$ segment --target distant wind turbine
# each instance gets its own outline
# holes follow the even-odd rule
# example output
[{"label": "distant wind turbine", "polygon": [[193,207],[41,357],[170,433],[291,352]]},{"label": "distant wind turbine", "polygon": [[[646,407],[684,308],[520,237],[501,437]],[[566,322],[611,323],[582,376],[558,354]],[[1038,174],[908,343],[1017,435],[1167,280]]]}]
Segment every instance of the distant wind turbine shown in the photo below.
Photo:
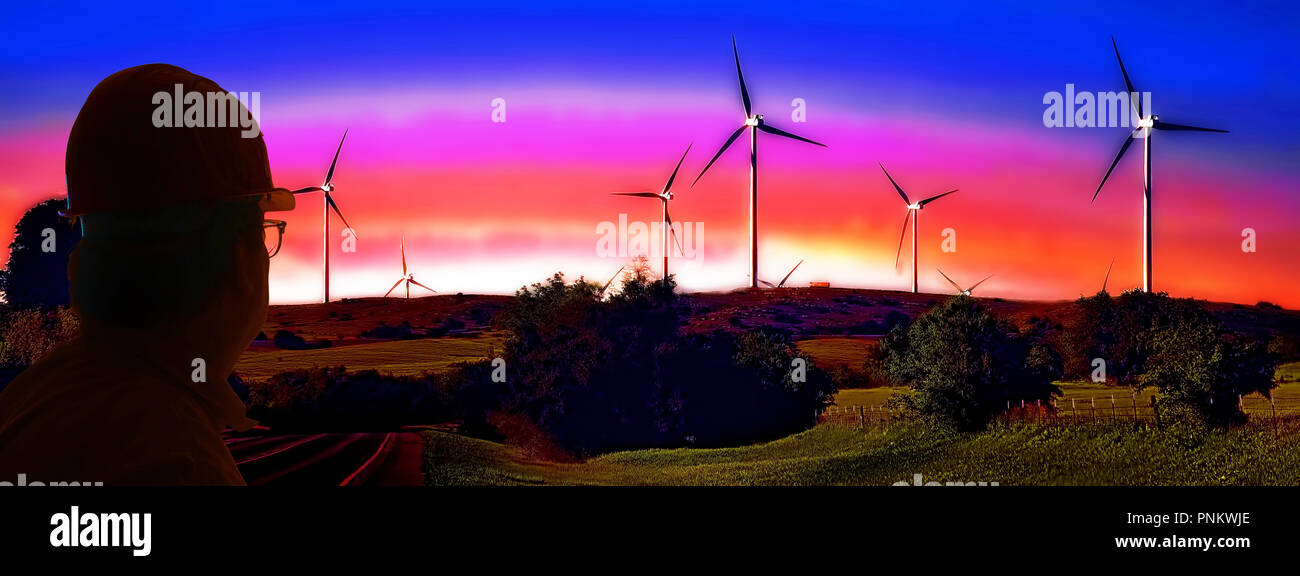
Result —
[{"label": "distant wind turbine", "polygon": [[1101,288],[1100,293],[1107,293],[1107,286],[1109,277],[1115,261],[1115,258],[1113,258],[1108,268],[1104,279]]},{"label": "distant wind turbine", "polygon": [[613,195],[660,199],[662,206],[661,237],[663,256],[663,277],[665,284],[668,279],[668,263],[670,252],[670,246],[668,240],[670,234],[676,238],[668,208],[668,203],[675,196],[671,189],[683,161],[693,144],[689,144],[684,153],[660,192],[639,192],[613,193]]},{"label": "distant wind turbine", "polygon": [[779,283],[775,284],[764,280],[760,280],[759,282],[772,289],[782,288],[785,284],[788,279],[798,267],[802,264],[804,260],[800,260],[785,276]]},{"label": "distant wind turbine", "polygon": [[1109,177],[1134,140],[1138,138],[1144,139],[1144,212],[1143,227],[1145,240],[1143,258],[1143,291],[1148,292],[1153,291],[1152,278],[1152,209],[1151,205],[1152,189],[1152,136],[1154,130],[1193,131],[1224,133],[1229,131],[1168,123],[1160,120],[1155,113],[1142,118],[1142,113],[1135,97],[1138,93],[1128,75],[1119,53],[1117,45],[1112,36],[1112,44],[1130,96],[1130,103],[1138,120],[1137,126],[1125,139],[1092,198],[1093,203]]},{"label": "distant wind turbine", "polygon": [[895,267],[898,268],[903,244],[910,219],[913,234],[912,239],[912,254],[913,258],[912,267],[913,271],[912,288],[912,293],[918,293],[918,266],[917,233],[919,226],[919,212],[928,204],[940,198],[956,192],[956,189],[936,195],[914,203],[909,198],[884,167],[880,165],[888,179],[907,206],[907,212],[900,236],[900,242],[897,250]]},{"label": "distant wind turbine", "polygon": [[757,191],[758,185],[757,132],[760,131],[825,147],[826,145],[779,129],[765,123],[763,115],[753,113],[749,95],[741,70],[736,41],[733,35],[733,54],[735,58],[741,98],[745,115],[744,123],[733,132],[697,177],[692,186],[697,183],[714,163],[745,130],[750,129],[750,205],[750,225],[751,287],[757,287],[758,281]]},{"label": "distant wind turbine", "polygon": [[622,265],[615,274],[611,276],[609,280],[604,284],[600,291],[600,295],[603,296],[612,284],[613,282],[624,269],[626,269],[626,265]]},{"label": "distant wind turbine", "polygon": [[397,281],[384,296],[386,298],[400,285],[404,282],[406,283],[406,298],[410,299],[410,286],[413,284],[434,293],[438,292],[422,284],[415,280],[413,274],[408,272],[404,249],[404,235],[401,239],[401,242],[402,278]]},{"label": "distant wind turbine", "polygon": [[951,284],[957,290],[959,295],[972,296],[974,289],[984,282],[994,276],[991,274],[968,288],[964,289],[955,282],[940,270],[937,269],[941,276]]},{"label": "distant wind turbine", "polygon": [[329,213],[332,208],[342,221],[347,229],[351,229],[331,195],[335,188],[332,179],[342,146],[347,134],[347,129],[341,139],[324,181],[321,186],[309,187],[293,191],[294,194],[317,192],[323,192],[324,196],[323,215],[323,302],[328,303],[330,299],[329,292],[329,268],[330,264],[329,249],[331,240],[329,232],[330,228],[330,220]]}]

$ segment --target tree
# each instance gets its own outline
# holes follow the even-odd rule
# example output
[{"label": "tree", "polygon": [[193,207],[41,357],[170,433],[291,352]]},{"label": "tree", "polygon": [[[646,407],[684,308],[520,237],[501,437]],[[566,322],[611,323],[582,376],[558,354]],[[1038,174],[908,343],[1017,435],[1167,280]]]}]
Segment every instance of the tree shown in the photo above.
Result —
[{"label": "tree", "polygon": [[1277,363],[1267,344],[1240,334],[1225,333],[1209,312],[1180,316],[1175,322],[1152,331],[1152,352],[1139,379],[1139,386],[1155,386],[1159,392],[1161,405],[1172,413],[1187,412],[1196,413],[1205,424],[1224,426],[1245,421],[1246,416],[1239,406],[1239,397],[1255,393],[1269,396],[1276,385],[1273,378]]},{"label": "tree", "polygon": [[1007,402],[1047,400],[1061,392],[1051,382],[1060,372],[1060,358],[1048,344],[1048,339],[1041,329],[1033,327],[1023,333],[995,316],[972,297],[958,296],[920,316],[907,328],[905,338],[897,329],[881,344],[890,348],[886,351],[892,377],[911,386],[914,390],[913,405],[920,415],[942,424],[963,430],[981,430],[1006,407]]},{"label": "tree", "polygon": [[81,237],[80,227],[67,218],[58,215],[58,211],[64,207],[64,200],[50,199],[37,204],[28,210],[15,226],[15,236],[10,245],[10,254],[7,268],[0,272],[0,290],[14,309],[47,309],[69,305],[68,261],[71,253]]}]

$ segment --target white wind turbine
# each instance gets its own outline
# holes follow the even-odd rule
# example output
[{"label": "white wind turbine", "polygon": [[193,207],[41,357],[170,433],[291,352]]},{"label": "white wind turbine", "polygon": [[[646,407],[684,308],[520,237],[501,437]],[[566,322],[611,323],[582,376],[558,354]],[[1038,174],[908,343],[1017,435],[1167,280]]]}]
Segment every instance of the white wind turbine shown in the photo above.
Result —
[{"label": "white wind turbine", "polygon": [[406,298],[410,299],[410,286],[413,284],[434,293],[438,292],[420,283],[414,279],[413,273],[408,272],[404,249],[404,236],[402,236],[400,246],[401,246],[402,278],[397,281],[384,296],[386,298],[400,285],[405,282],[406,284]]},{"label": "white wind turbine", "polygon": [[800,260],[783,278],[779,283],[774,284],[764,280],[760,280],[759,282],[768,287],[773,289],[782,288],[788,279],[794,272],[805,260]]},{"label": "white wind turbine", "polygon": [[972,296],[974,289],[984,282],[994,276],[991,274],[968,288],[964,289],[955,282],[940,270],[937,269],[941,275],[946,280],[958,291],[958,295]]},{"label": "white wind turbine", "polygon": [[332,194],[335,189],[332,179],[342,146],[347,134],[347,129],[341,139],[324,181],[320,186],[310,187],[292,191],[296,194],[318,192],[324,192],[323,217],[323,302],[328,303],[330,299],[329,294],[330,279],[329,274],[330,260],[329,255],[330,239],[330,219],[329,215],[331,208],[342,221],[347,229],[351,228],[333,198]]},{"label": "white wind turbine", "polygon": [[750,130],[750,249],[751,269],[750,273],[751,287],[757,287],[759,282],[758,275],[757,196],[758,183],[757,132],[760,131],[825,147],[826,145],[773,127],[764,121],[764,115],[753,113],[749,94],[741,70],[735,38],[733,37],[733,53],[736,65],[741,97],[745,116],[743,124],[733,132],[697,177],[692,186],[697,183],[714,163],[745,130]]},{"label": "white wind turbine", "polygon": [[914,203],[910,200],[905,192],[894,180],[881,163],[882,170],[907,206],[907,212],[900,236],[900,242],[896,254],[896,261],[895,266],[897,270],[903,244],[908,226],[910,221],[913,233],[912,238],[912,254],[913,258],[912,267],[913,271],[912,288],[912,293],[918,293],[918,264],[917,233],[919,225],[919,212],[928,204],[940,198],[956,192],[956,189],[936,195]]},{"label": "white wind turbine", "polygon": [[653,198],[661,201],[662,206],[661,237],[663,261],[663,277],[665,284],[668,279],[668,263],[670,252],[670,246],[668,240],[670,234],[676,238],[668,208],[669,201],[673,199],[672,185],[685,157],[693,145],[689,145],[662,189],[658,192],[631,192],[611,193],[614,195],[623,196]]},{"label": "white wind turbine", "polygon": [[[1137,120],[1137,126],[1125,139],[1092,198],[1093,203],[1109,177],[1134,140],[1141,137],[1144,141],[1144,175],[1143,179],[1144,199],[1143,224],[1144,235],[1143,270],[1143,290],[1150,293],[1153,289],[1152,280],[1152,209],[1151,205],[1152,191],[1152,137],[1154,130],[1191,131],[1225,133],[1229,131],[1168,123],[1160,120],[1158,115],[1153,114],[1143,117],[1137,98],[1138,93],[1128,75],[1118,51],[1117,44],[1112,36],[1112,44],[1130,96],[1129,100]],[[1147,108],[1150,113],[1149,98]]]}]

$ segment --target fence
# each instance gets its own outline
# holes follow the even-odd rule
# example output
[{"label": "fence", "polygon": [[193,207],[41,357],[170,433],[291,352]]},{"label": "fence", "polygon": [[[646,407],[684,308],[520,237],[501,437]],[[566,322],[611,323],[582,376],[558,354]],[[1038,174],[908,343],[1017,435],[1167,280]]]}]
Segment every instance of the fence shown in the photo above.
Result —
[{"label": "fence", "polygon": [[[1007,402],[1004,412],[996,419],[1001,423],[1025,422],[1056,426],[1090,425],[1122,423],[1143,423],[1159,426],[1160,422],[1153,405],[1139,401],[1135,395],[1120,394],[1103,396],[1059,398],[1049,403],[1039,401],[1027,402]],[[1271,426],[1276,433],[1300,433],[1300,399],[1272,400],[1260,396],[1238,397],[1238,405],[1252,424]],[[911,417],[885,405],[831,405],[820,416],[820,423],[858,427],[883,426],[908,421]]]}]

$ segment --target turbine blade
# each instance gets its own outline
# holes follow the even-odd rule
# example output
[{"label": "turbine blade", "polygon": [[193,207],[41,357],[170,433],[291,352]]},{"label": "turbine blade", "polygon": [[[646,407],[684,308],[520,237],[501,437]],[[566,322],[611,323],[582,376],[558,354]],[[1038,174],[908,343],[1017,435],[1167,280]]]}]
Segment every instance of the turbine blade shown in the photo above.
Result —
[{"label": "turbine blade", "polygon": [[735,60],[742,100],[746,116],[748,117],[752,115],[751,108],[751,103],[748,91],[744,81],[738,54],[738,49],[735,37],[733,34],[733,53]]},{"label": "turbine blade", "polygon": [[918,203],[920,206],[924,206],[929,203],[948,195],[954,193],[959,190],[954,189],[950,191],[936,195],[926,199],[922,200]]},{"label": "turbine blade", "polygon": [[1230,131],[1224,130],[1175,124],[1156,120],[1154,122],[1154,128],[1162,130],[1181,131],[1196,131],[1220,133],[1227,133]]},{"label": "turbine blade", "polygon": [[312,186],[310,187],[302,188],[291,191],[292,194],[301,194],[315,192],[320,192],[324,190],[318,186]]},{"label": "turbine blade", "polygon": [[404,278],[397,281],[384,296],[385,298],[389,296],[393,290],[394,290],[406,279]]},{"label": "turbine blade", "polygon": [[[327,194],[326,196],[326,200],[328,204],[343,222],[346,228],[351,229],[352,227],[348,223],[346,219],[342,214],[338,206],[333,199],[331,195]],[[355,229],[353,232],[355,236]]]},{"label": "turbine blade", "polygon": [[618,270],[604,285],[601,290],[602,294],[607,290],[612,283],[618,276],[626,267],[626,265],[622,265]]},{"label": "turbine blade", "polygon": [[636,197],[657,198],[661,198],[661,194],[650,192],[636,192],[634,193],[611,193],[611,195],[627,196]]},{"label": "turbine blade", "polygon": [[[1126,86],[1130,94],[1131,95],[1137,92],[1127,72],[1121,57],[1120,56],[1117,45],[1113,36],[1112,37],[1112,44],[1114,48],[1115,54],[1125,81]],[[1133,103],[1135,110],[1136,108],[1136,103]]]},{"label": "turbine blade", "polygon": [[746,125],[742,125],[729,137],[714,156],[700,173],[692,184],[692,188],[698,182],[707,171],[728,148],[744,131],[747,127]]},{"label": "turbine blade", "polygon": [[763,280],[759,279],[758,282],[770,288],[774,289],[778,286],[775,285],[770,282]]},{"label": "turbine blade", "polygon": [[985,282],[987,280],[993,277],[993,274],[990,274],[990,275],[981,280],[974,285],[970,287],[967,291],[972,291],[981,284]]},{"label": "turbine blade", "polygon": [[940,273],[942,277],[950,283],[959,293],[964,292],[962,288],[950,278],[945,275],[940,269],[935,269]]},{"label": "turbine blade", "polygon": [[664,187],[662,191],[666,194],[670,189],[686,156],[693,145],[691,142],[683,154],[677,165]]},{"label": "turbine blade", "polygon": [[347,135],[348,129],[345,129],[345,133],[341,139],[327,174],[324,184],[327,185],[331,182],[340,152]]},{"label": "turbine blade", "polygon": [[788,272],[778,285],[778,287],[783,286],[796,269],[804,262],[801,260]]},{"label": "turbine blade", "polygon": [[903,190],[896,182],[883,166],[883,164],[878,163],[891,183],[907,205],[911,205],[910,199],[907,196]]},{"label": "turbine blade", "polygon": [[756,126],[760,130],[768,133],[793,139],[805,142],[824,147],[826,147],[826,145],[810,139],[799,136],[764,123],[761,123]]},{"label": "turbine blade", "polygon": [[405,257],[404,248],[404,234],[401,238],[401,250],[402,272],[403,276],[407,276],[407,262]]},{"label": "turbine blade", "polygon": [[408,280],[410,283],[430,291],[436,294],[438,292],[424,285],[413,279]]},{"label": "turbine blade", "polygon": [[1134,130],[1124,141],[1119,151],[1110,165],[1106,173],[1093,196],[1091,202],[1095,202],[1096,197],[1098,196],[1102,188],[1115,168],[1134,140],[1134,137],[1141,128]]},{"label": "turbine blade", "polygon": [[895,265],[896,271],[899,269],[899,265],[902,247],[905,239],[911,216],[912,211],[909,209],[905,215],[904,226],[902,227],[902,231],[900,235],[900,240],[896,256],[896,261]]},{"label": "turbine blade", "polygon": [[684,257],[684,246],[681,242],[679,237],[676,234],[670,214],[665,210],[666,223],[669,228],[669,233],[676,243],[680,254]]},{"label": "turbine blade", "polygon": [[1112,270],[1114,262],[1115,262],[1115,258],[1112,258],[1112,261],[1108,267],[1101,289],[1101,292],[1106,292],[1108,281],[1109,276]]}]

